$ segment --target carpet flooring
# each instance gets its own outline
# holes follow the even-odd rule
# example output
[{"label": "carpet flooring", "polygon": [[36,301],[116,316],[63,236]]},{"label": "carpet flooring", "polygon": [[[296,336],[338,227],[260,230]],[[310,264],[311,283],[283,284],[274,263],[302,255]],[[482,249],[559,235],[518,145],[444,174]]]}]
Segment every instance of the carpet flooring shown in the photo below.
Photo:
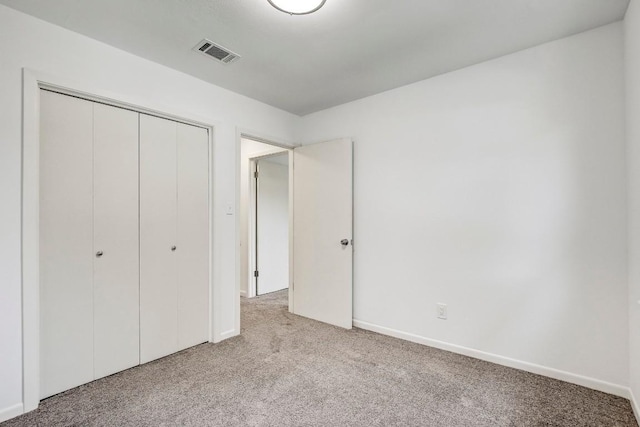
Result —
[{"label": "carpet flooring", "polygon": [[628,400],[571,384],[357,329],[348,331],[289,314],[286,305],[286,291],[242,302],[242,335],[217,344],[205,344],[79,387],[44,400],[38,410],[6,422],[1,427],[36,426],[447,426],[637,426]]}]

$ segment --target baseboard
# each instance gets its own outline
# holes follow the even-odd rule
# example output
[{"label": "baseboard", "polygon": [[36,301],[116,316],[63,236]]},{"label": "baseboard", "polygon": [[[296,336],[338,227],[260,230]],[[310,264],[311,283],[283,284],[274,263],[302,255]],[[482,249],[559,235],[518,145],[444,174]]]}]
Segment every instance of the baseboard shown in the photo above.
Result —
[{"label": "baseboard", "polygon": [[234,336],[238,335],[237,331],[234,329],[227,331],[220,334],[220,341],[230,338]]},{"label": "baseboard", "polygon": [[432,339],[354,319],[352,324],[356,327],[420,344],[440,349],[509,367],[541,375],[582,386],[607,393],[626,398],[630,398],[630,391],[628,387],[615,384],[580,375],[506,357]]},{"label": "baseboard", "polygon": [[247,291],[241,290],[240,292],[240,296],[242,297],[246,297],[247,295]]},{"label": "baseboard", "polygon": [[23,414],[24,413],[23,409],[23,405],[24,404],[20,403],[10,407],[0,410],[0,422],[3,422],[15,417]]},{"label": "baseboard", "polygon": [[640,406],[638,401],[637,401],[633,392],[630,388],[629,393],[629,397],[634,414],[636,418],[636,420],[640,425]]}]

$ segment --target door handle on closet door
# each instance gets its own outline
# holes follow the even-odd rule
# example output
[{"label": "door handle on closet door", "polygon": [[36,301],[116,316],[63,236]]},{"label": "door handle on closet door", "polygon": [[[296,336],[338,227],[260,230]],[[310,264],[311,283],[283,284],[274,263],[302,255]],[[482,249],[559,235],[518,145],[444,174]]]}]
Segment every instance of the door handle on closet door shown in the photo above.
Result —
[{"label": "door handle on closet door", "polygon": [[100,258],[101,257],[103,256],[103,251],[99,251],[97,252],[96,253],[96,257]]},{"label": "door handle on closet door", "polygon": [[174,245],[175,246],[171,246],[171,251],[176,251],[177,247]]}]

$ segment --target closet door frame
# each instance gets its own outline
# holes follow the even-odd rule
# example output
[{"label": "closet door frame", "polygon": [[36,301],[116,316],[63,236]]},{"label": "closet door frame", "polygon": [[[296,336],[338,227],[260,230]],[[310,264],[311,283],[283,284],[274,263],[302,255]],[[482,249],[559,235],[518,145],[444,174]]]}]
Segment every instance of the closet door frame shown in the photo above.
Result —
[{"label": "closet door frame", "polygon": [[43,89],[141,113],[155,116],[203,128],[208,131],[209,197],[209,342],[218,342],[224,339],[213,315],[220,292],[218,282],[213,281],[214,262],[213,257],[213,236],[215,232],[213,221],[213,188],[214,130],[220,123],[205,120],[185,111],[177,111],[171,107],[161,105],[153,107],[144,106],[146,101],[119,94],[113,94],[86,82],[79,82],[47,74],[27,68],[23,68],[22,91],[23,98],[22,147],[22,194],[21,241],[22,255],[21,276],[22,288],[22,368],[23,402],[21,407],[16,409],[16,415],[37,409],[40,401],[40,290],[39,267],[39,247],[40,233],[39,228],[40,126],[40,93]]}]

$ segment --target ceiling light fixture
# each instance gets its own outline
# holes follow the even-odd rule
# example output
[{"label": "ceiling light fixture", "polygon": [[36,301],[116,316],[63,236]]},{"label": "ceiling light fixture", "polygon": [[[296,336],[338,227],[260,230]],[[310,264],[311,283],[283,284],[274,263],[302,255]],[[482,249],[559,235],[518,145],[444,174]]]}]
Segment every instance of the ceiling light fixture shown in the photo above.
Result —
[{"label": "ceiling light fixture", "polygon": [[324,4],[326,0],[267,0],[273,7],[285,13],[292,15],[303,15],[312,13],[320,9]]}]

